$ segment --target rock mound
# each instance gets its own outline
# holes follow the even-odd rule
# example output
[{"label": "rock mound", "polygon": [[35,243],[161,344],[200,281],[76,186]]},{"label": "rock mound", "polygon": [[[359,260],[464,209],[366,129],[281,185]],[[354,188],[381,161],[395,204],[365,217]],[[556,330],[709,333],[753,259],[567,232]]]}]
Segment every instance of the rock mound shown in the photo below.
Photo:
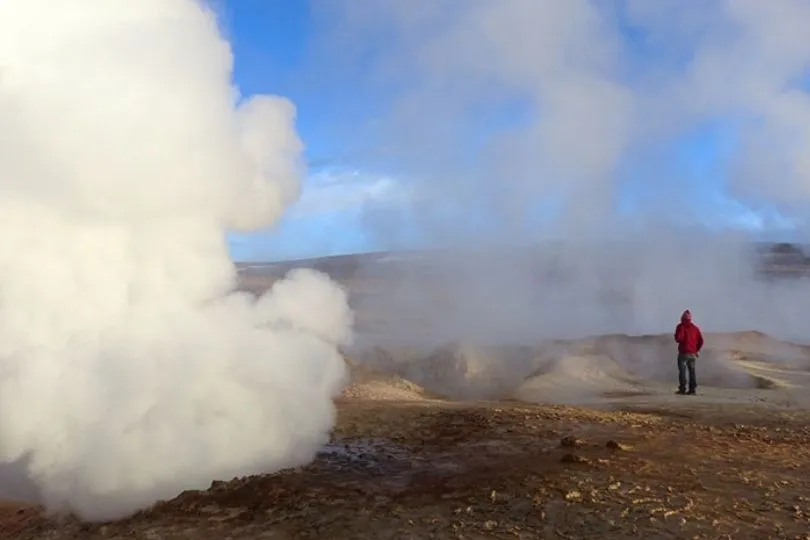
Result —
[{"label": "rock mound", "polygon": [[533,373],[514,391],[513,397],[522,401],[563,404],[583,403],[604,398],[606,394],[633,394],[646,392],[644,381],[633,376],[612,359],[604,355],[590,355],[586,356],[567,356],[559,358],[550,369]]},{"label": "rock mound", "polygon": [[342,391],[341,399],[352,399],[392,401],[421,401],[434,398],[424,388],[397,375],[382,373],[373,369],[355,364],[348,360],[351,371],[351,383]]}]

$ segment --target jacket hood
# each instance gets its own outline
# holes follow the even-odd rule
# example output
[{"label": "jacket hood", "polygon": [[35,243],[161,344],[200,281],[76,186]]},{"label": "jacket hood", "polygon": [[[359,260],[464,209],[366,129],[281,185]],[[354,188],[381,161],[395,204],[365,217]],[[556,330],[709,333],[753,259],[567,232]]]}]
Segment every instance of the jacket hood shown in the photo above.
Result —
[{"label": "jacket hood", "polygon": [[692,316],[690,310],[686,310],[682,313],[681,318],[681,322],[684,323],[691,324],[692,322]]}]

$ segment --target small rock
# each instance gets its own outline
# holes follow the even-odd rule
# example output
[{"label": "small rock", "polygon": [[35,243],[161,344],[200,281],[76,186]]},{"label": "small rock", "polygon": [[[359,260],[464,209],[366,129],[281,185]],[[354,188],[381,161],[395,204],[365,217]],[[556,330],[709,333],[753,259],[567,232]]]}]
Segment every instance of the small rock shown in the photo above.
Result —
[{"label": "small rock", "polygon": [[489,520],[484,523],[484,528],[488,530],[492,530],[497,527],[498,523],[493,520]]},{"label": "small rock", "polygon": [[560,442],[561,447],[573,448],[577,448],[583,446],[585,442],[572,436],[565,436]]},{"label": "small rock", "polygon": [[573,490],[568,492],[565,496],[565,500],[570,501],[576,501],[581,500],[582,496],[580,492],[576,490]]},{"label": "small rock", "polygon": [[607,441],[606,446],[608,449],[615,450],[625,451],[630,449],[630,447],[612,439]]},{"label": "small rock", "polygon": [[568,463],[585,464],[590,463],[590,460],[582,456],[575,454],[568,453],[562,456],[561,461],[563,463]]}]

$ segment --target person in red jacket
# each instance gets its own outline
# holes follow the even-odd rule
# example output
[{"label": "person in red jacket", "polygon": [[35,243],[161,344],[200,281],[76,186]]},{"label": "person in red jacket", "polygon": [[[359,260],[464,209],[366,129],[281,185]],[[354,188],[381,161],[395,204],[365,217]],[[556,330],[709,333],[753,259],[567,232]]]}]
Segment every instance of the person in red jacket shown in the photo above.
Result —
[{"label": "person in red jacket", "polygon": [[[679,386],[677,394],[684,394],[695,395],[697,386],[695,365],[700,352],[704,344],[704,340],[699,327],[693,323],[691,312],[687,309],[682,314],[680,323],[676,327],[674,334],[674,338],[678,345],[678,354],[677,361],[679,376]],[[687,371],[688,373],[688,392],[687,389]]]}]

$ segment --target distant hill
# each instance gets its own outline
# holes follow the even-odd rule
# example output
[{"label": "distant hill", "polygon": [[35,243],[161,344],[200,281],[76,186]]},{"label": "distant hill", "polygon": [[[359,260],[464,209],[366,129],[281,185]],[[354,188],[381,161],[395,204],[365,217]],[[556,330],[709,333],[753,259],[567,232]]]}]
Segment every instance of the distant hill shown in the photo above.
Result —
[{"label": "distant hill", "polygon": [[[450,251],[432,250],[409,250],[405,251],[384,251],[348,254],[310,258],[261,262],[236,262],[237,268],[242,276],[259,275],[268,275],[281,276],[294,268],[312,268],[326,273],[336,279],[344,279],[355,275],[360,268],[369,268],[376,265],[395,267],[415,267],[428,266],[437,260],[454,257],[454,253]],[[771,243],[761,242],[752,244],[752,262],[757,270],[769,276],[782,275],[810,274],[810,245],[791,243]],[[517,261],[527,262],[532,261],[534,255],[546,255],[550,249],[554,249],[556,244],[546,246],[502,249],[504,255],[518,256]]]}]

